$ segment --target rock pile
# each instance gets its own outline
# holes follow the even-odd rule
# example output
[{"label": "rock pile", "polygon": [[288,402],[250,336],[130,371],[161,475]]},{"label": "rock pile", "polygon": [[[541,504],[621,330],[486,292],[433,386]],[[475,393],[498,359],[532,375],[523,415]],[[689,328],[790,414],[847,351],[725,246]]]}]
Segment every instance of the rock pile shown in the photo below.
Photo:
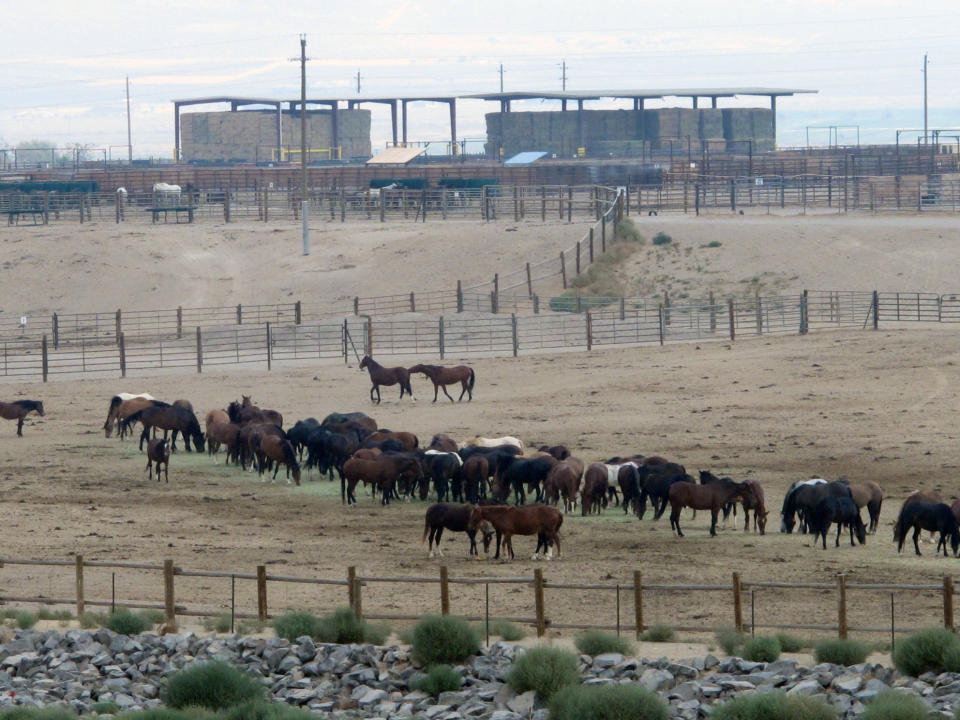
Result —
[{"label": "rock pile", "polygon": [[[366,645],[320,645],[305,637],[292,644],[288,640],[192,634],[123,636],[104,629],[96,631],[20,631],[0,645],[0,709],[11,704],[68,704],[83,714],[98,702],[112,702],[125,710],[158,707],[166,676],[196,661],[224,659],[260,677],[275,699],[340,718],[424,718],[428,720],[547,720],[547,711],[533,692],[516,695],[504,681],[507,671],[522,647],[500,642],[458,669],[464,679],[463,689],[433,698],[409,688],[420,672],[404,648]],[[892,668],[869,664],[846,667],[824,664],[805,669],[790,659],[760,664],[736,658],[721,660],[711,655],[679,662],[628,658],[618,654],[579,657],[584,684],[635,682],[660,694],[670,705],[672,717],[691,720],[707,716],[714,705],[742,693],[782,690],[789,694],[821,695],[846,718],[858,717],[871,697],[891,687],[920,696],[934,710],[947,715],[960,703],[960,674],[930,674],[915,678],[903,676]]]}]

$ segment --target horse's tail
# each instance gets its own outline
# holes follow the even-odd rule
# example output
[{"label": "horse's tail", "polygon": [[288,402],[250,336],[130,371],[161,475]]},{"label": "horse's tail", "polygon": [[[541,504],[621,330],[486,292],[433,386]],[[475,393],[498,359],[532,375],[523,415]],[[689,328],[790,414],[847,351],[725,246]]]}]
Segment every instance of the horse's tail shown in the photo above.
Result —
[{"label": "horse's tail", "polygon": [[123,401],[119,395],[115,395],[111,400],[108,410],[108,414],[112,414],[118,409],[120,405]]},{"label": "horse's tail", "polygon": [[299,472],[300,468],[296,458],[296,454],[291,443],[287,441],[282,444],[285,464],[293,471]]},{"label": "horse's tail", "polygon": [[472,367],[469,370],[469,374],[468,389],[471,393],[473,391],[475,382],[475,373]]},{"label": "horse's tail", "polygon": [[428,517],[425,521],[424,531],[421,542],[426,542],[429,532],[431,528],[431,525]]}]

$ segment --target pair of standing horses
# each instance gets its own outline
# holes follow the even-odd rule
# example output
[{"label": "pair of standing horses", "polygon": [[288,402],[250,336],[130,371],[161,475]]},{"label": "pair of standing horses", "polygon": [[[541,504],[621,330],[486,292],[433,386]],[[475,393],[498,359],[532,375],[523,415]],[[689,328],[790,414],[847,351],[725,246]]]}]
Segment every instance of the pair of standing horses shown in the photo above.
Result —
[{"label": "pair of standing horses", "polygon": [[381,404],[380,386],[400,385],[400,399],[406,393],[415,401],[410,381],[410,375],[420,373],[428,377],[433,382],[435,393],[433,403],[437,401],[439,389],[441,389],[452,403],[453,399],[447,391],[446,387],[460,382],[462,389],[458,401],[462,401],[464,394],[468,394],[468,401],[472,399],[472,393],[475,382],[475,374],[471,367],[465,366],[448,367],[433,365],[418,364],[409,368],[401,367],[386,368],[380,364],[367,355],[362,358],[359,368],[368,370],[372,385],[370,392],[371,401]]}]

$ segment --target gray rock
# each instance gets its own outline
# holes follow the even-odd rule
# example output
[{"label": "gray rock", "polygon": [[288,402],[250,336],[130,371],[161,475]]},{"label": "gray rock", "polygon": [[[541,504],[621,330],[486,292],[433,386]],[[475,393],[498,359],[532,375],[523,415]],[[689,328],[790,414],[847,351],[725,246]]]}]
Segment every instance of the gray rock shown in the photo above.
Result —
[{"label": "gray rock", "polygon": [[639,678],[639,683],[644,687],[652,691],[658,691],[667,689],[673,685],[674,681],[674,676],[667,671],[650,668],[644,671]]},{"label": "gray rock", "polygon": [[787,691],[787,695],[794,696],[792,695],[805,696],[821,693],[824,688],[818,680],[802,680]]},{"label": "gray rock", "polygon": [[843,693],[850,694],[854,693],[860,690],[863,681],[859,674],[848,673],[835,678],[832,683],[832,687]]},{"label": "gray rock", "polygon": [[529,714],[533,711],[536,701],[536,692],[531,690],[515,696],[507,702],[507,708],[518,715],[525,716]]},{"label": "gray rock", "polygon": [[593,665],[601,669],[610,668],[618,665],[624,661],[624,655],[617,653],[604,653],[594,657],[593,661]]},{"label": "gray rock", "polygon": [[701,693],[701,684],[695,681],[688,681],[679,684],[670,691],[668,695],[669,698],[677,698],[683,701],[688,701],[697,699]]}]

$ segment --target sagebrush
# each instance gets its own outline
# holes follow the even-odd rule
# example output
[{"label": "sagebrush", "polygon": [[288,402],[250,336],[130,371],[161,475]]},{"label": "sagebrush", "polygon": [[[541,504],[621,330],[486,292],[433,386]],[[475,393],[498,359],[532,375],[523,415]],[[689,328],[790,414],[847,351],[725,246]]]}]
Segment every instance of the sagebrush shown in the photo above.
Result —
[{"label": "sagebrush", "polygon": [[515,660],[506,677],[507,683],[519,694],[533,689],[543,701],[547,701],[559,690],[568,685],[579,684],[580,680],[577,656],[569,651],[551,647],[538,647],[527,650]]},{"label": "sagebrush", "polygon": [[564,687],[555,693],[549,705],[551,720],[667,720],[670,716],[666,703],[655,693],[635,684],[585,686],[573,685]]}]

